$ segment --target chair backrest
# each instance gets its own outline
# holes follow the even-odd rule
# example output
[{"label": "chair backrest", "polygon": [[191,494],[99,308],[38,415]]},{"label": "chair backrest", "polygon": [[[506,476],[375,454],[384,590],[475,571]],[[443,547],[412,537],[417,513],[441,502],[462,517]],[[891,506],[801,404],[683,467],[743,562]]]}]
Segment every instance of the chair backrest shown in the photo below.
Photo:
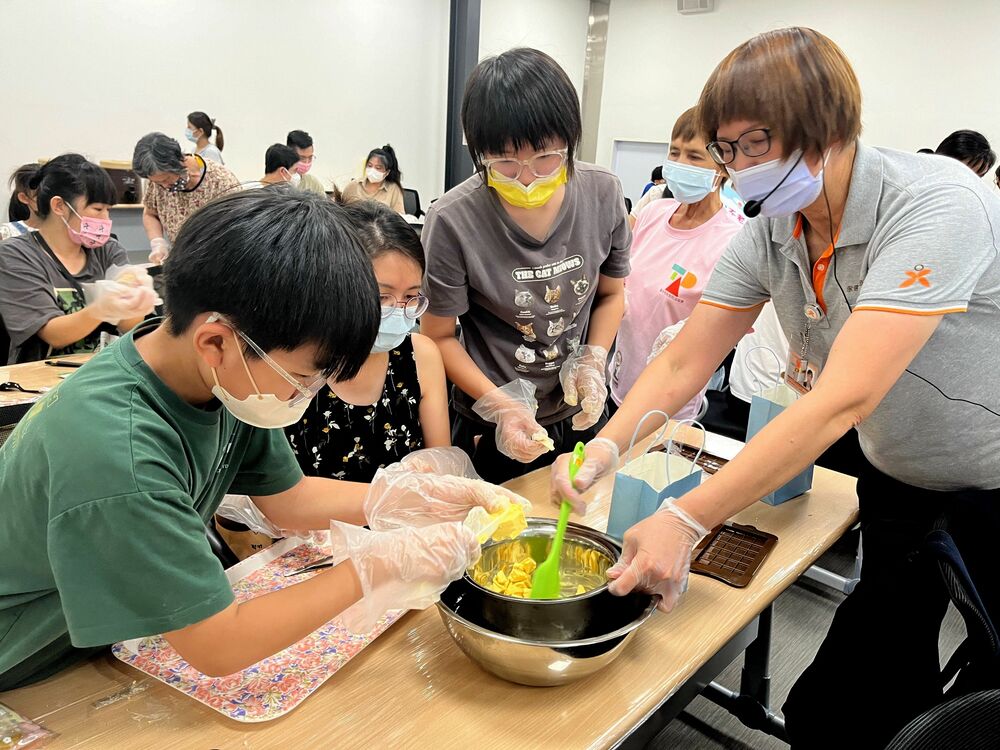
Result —
[{"label": "chair backrest", "polygon": [[958,648],[942,671],[942,688],[959,675],[949,695],[967,693],[986,687],[992,687],[992,683],[981,684],[984,675],[995,674],[1000,667],[1000,636],[979,594],[957,546],[950,534],[942,529],[937,529],[928,534],[924,541],[923,552],[929,555],[936,561],[951,601],[962,616],[966,626],[967,638]]},{"label": "chair backrest", "polygon": [[404,212],[418,218],[422,215],[420,204],[419,194],[416,190],[408,188],[403,188]]},{"label": "chair backrest", "polygon": [[995,689],[963,695],[935,706],[914,719],[901,730],[887,746],[885,750],[968,750],[1000,747],[1000,690]]}]

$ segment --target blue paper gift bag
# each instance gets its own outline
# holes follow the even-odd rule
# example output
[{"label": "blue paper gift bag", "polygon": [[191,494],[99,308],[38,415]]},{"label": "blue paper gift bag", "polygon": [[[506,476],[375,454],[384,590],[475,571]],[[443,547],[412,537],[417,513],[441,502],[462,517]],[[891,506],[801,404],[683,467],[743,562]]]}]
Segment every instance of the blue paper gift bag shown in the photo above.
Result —
[{"label": "blue paper gift bag", "polygon": [[[798,398],[798,393],[782,383],[766,389],[752,396],[747,432],[747,442]],[[807,468],[783,486],[761,499],[764,502],[770,505],[778,505],[801,495],[811,489],[814,469],[814,465],[810,464]]]},{"label": "blue paper gift bag", "polygon": [[[631,460],[632,449],[643,421],[653,414],[661,415],[666,421],[670,418],[662,411],[653,411],[646,414],[638,424],[631,441],[624,466],[616,472],[607,531],[608,535],[621,540],[627,529],[656,512],[665,498],[678,498],[701,483],[702,472],[696,463],[670,452],[670,444],[674,441],[672,435],[665,452],[646,452]],[[650,445],[656,445],[667,428],[667,422]],[[693,420],[684,420],[676,425],[688,423],[702,427]]]}]

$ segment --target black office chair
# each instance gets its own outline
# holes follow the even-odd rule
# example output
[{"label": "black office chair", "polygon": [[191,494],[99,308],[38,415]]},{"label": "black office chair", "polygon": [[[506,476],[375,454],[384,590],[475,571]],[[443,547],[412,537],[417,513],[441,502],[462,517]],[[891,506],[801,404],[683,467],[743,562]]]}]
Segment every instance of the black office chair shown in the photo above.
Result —
[{"label": "black office chair", "polygon": [[18,423],[27,413],[33,405],[33,403],[15,404],[0,406],[0,446],[1,448],[14,430]]},{"label": "black office chair", "polygon": [[941,672],[942,688],[955,679],[943,701],[912,720],[890,742],[885,750],[970,750],[1000,747],[1000,690],[995,687],[1000,679],[1000,637],[978,593],[958,548],[951,536],[945,530],[935,530],[928,535],[919,554],[928,555],[936,561],[950,598],[965,622],[967,638],[957,649]]},{"label": "black office chair", "polygon": [[626,208],[626,213],[631,214],[633,204],[631,199],[629,197],[625,197],[624,200]]},{"label": "black office chair", "polygon": [[889,744],[885,750],[994,750],[1000,746],[1000,689],[967,694],[938,705],[917,717],[904,727]]},{"label": "black office chair", "polygon": [[421,208],[418,190],[407,188],[403,188],[404,208],[405,213],[418,218],[424,214]]}]

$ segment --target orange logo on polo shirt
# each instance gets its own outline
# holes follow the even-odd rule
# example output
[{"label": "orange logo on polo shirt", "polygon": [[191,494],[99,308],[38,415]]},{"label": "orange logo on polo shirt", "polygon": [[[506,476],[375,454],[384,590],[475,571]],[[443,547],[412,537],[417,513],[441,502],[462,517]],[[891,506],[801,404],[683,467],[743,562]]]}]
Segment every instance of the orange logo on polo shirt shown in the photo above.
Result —
[{"label": "orange logo on polo shirt", "polygon": [[931,288],[931,283],[927,277],[931,274],[931,269],[921,264],[916,264],[913,269],[906,271],[907,278],[900,284],[899,288],[907,288],[918,284],[927,288]]},{"label": "orange logo on polo shirt", "polygon": [[695,285],[697,281],[696,275],[688,271],[678,264],[674,264],[672,270],[670,277],[670,282],[665,289],[665,292],[675,297],[679,298],[681,288],[689,289]]}]

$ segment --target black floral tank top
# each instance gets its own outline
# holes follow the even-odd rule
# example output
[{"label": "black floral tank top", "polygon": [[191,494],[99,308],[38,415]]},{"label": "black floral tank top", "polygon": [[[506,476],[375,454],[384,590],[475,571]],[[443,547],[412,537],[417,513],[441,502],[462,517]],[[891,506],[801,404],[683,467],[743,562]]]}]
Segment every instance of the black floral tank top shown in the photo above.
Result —
[{"label": "black floral tank top", "polygon": [[304,475],[362,482],[370,482],[378,469],[398,461],[411,452],[424,447],[423,435],[419,419],[421,394],[411,339],[407,337],[400,346],[390,352],[385,382],[379,399],[371,406],[357,406],[341,400],[327,385],[314,398],[302,419],[296,424],[284,429]]}]

